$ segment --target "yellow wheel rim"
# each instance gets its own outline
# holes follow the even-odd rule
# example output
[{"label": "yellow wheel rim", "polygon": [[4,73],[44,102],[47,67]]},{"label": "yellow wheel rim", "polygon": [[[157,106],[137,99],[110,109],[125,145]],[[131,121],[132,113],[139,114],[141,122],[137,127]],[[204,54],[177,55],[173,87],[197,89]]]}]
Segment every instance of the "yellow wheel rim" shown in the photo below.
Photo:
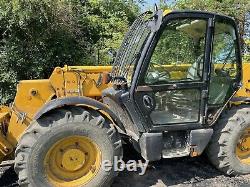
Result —
[{"label": "yellow wheel rim", "polygon": [[62,139],[54,144],[49,150],[46,155],[44,161],[44,166],[46,174],[50,183],[54,186],[66,187],[71,186],[71,187],[76,186],[82,186],[86,184],[95,177],[99,170],[101,166],[101,152],[98,146],[90,139],[86,137],[80,136],[69,136],[69,137]]},{"label": "yellow wheel rim", "polygon": [[237,145],[236,150],[236,154],[241,162],[244,164],[250,164],[250,128],[248,128],[244,131],[243,135],[240,138]]}]

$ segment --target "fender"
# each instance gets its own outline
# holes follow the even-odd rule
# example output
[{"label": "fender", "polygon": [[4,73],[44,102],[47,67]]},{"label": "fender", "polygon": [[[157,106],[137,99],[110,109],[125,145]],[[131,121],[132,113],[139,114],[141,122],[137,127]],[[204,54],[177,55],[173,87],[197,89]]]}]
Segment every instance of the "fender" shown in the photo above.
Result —
[{"label": "fender", "polygon": [[[38,119],[43,115],[48,112],[54,109],[59,108],[64,106],[81,105],[95,110],[102,113],[104,115],[108,117],[107,114],[110,116],[115,123],[115,124],[122,132],[122,133],[126,134],[126,130],[124,126],[120,120],[107,106],[100,102],[90,98],[82,96],[83,97],[72,97],[58,98],[50,101],[45,104],[35,115],[33,119],[33,120],[37,120]],[[104,111],[106,113],[104,113],[100,111]]]}]

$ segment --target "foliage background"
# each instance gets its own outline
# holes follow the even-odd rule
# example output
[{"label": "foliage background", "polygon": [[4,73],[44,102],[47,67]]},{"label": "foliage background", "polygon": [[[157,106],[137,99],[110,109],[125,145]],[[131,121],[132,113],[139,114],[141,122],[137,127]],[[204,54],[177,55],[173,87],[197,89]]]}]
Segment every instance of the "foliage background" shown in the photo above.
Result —
[{"label": "foliage background", "polygon": [[250,61],[250,41],[250,1],[248,0],[176,0],[175,3],[170,6],[167,5],[166,1],[162,0],[161,2],[162,6],[175,9],[189,9],[207,11],[223,14],[227,15],[231,17],[234,17],[237,23],[241,41],[242,52],[244,53],[244,57],[246,61]]},{"label": "foliage background", "polygon": [[[94,65],[101,64],[106,65],[110,63],[111,59],[107,53],[111,50],[118,49],[123,37],[129,26],[140,12],[142,6],[147,1],[141,0],[0,0],[0,103],[6,104],[12,101],[16,91],[16,85],[19,80],[27,79],[48,78],[54,67],[58,66],[69,65]],[[192,9],[205,10],[222,13],[236,17],[239,23],[241,36],[244,36],[244,28],[248,18],[245,13],[250,11],[248,0],[188,0],[168,1],[160,0],[160,6],[176,9]]]},{"label": "foliage background", "polygon": [[68,65],[96,65],[99,63],[108,64],[110,60],[106,54],[108,50],[118,48],[125,33],[139,11],[139,7],[136,1],[129,0],[125,1],[121,0],[90,0],[86,1],[74,0],[0,0],[0,93],[1,103],[7,103],[13,99],[16,91],[16,85],[19,80],[27,79],[48,78],[54,67]]}]

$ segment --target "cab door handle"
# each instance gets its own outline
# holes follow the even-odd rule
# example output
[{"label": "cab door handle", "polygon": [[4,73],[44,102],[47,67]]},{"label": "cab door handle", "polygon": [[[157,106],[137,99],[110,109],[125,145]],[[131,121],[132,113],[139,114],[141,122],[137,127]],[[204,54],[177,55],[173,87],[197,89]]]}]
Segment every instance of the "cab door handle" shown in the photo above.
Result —
[{"label": "cab door handle", "polygon": [[143,98],[143,102],[144,106],[148,109],[152,109],[154,104],[153,103],[153,98],[152,97],[148,95],[144,95]]}]

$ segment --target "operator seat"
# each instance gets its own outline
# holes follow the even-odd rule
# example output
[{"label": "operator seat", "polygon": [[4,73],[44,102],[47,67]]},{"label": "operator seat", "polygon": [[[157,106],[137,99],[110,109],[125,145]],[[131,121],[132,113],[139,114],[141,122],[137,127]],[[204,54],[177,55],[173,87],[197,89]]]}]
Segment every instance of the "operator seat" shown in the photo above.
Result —
[{"label": "operator seat", "polygon": [[203,67],[203,55],[200,55],[197,59],[188,70],[187,74],[187,78],[193,80],[200,80],[202,76],[203,72],[202,73]]},{"label": "operator seat", "polygon": [[[231,88],[232,90],[232,82],[229,75],[221,73],[220,74],[220,69],[218,69],[216,70],[213,63],[212,64],[211,77],[210,84],[209,99],[209,103],[210,105],[217,104],[223,104],[227,96],[228,90],[229,92]],[[203,55],[202,55],[200,56],[199,56],[196,62],[188,69],[187,78],[193,80],[200,80],[201,76],[202,76],[203,64]],[[192,94],[190,99],[192,100]],[[191,96],[184,96],[186,97],[190,97]]]},{"label": "operator seat", "polygon": [[[197,116],[199,112],[199,106],[197,102],[199,103],[200,98],[200,94],[199,90],[193,89],[186,89],[184,90],[176,90],[170,91],[167,100],[167,105],[168,109],[173,115],[178,116],[182,118],[186,121],[191,120],[189,121],[194,121],[198,118]],[[199,80],[202,78],[203,70],[203,55],[200,55],[197,59],[188,70],[187,73],[187,80]]]}]

